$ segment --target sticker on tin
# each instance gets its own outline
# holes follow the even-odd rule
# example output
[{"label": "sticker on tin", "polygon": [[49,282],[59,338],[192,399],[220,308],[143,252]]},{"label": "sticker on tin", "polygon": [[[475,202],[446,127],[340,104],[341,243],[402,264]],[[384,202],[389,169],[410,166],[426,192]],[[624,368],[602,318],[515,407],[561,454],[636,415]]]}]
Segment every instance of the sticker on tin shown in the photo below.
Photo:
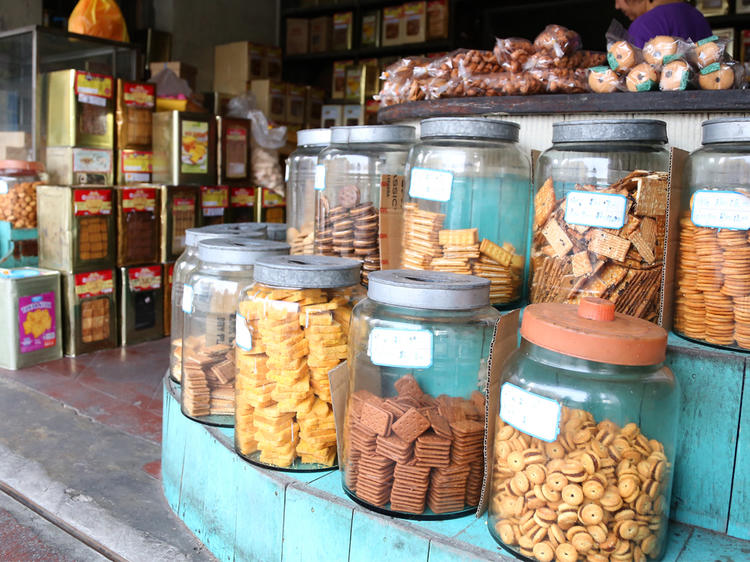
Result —
[{"label": "sticker on tin", "polygon": [[123,100],[126,106],[134,108],[150,109],[154,107],[155,103],[155,84],[123,82]]},{"label": "sticker on tin", "polygon": [[724,228],[732,230],[750,230],[750,197],[744,193],[731,191],[717,190],[699,190],[694,193],[691,202],[691,220],[695,226],[710,228]]},{"label": "sticker on tin", "polygon": [[140,212],[146,211],[153,212],[156,205],[156,189],[146,188],[127,188],[122,190],[122,208],[125,213]]},{"label": "sticker on tin", "polygon": [[111,214],[112,206],[112,194],[111,190],[103,189],[95,189],[91,190],[85,189],[76,189],[74,192],[74,214],[77,216],[102,215],[107,215]]},{"label": "sticker on tin", "polygon": [[255,188],[231,188],[231,195],[230,199],[232,207],[253,207],[255,204]]},{"label": "sticker on tin", "polygon": [[147,177],[151,173],[153,168],[152,161],[153,153],[150,151],[140,151],[124,150],[122,153],[122,163],[121,168],[122,172],[138,172],[143,173]]},{"label": "sticker on tin", "polygon": [[247,325],[245,317],[239,314],[236,314],[235,321],[235,342],[237,346],[244,351],[252,351],[252,335]]},{"label": "sticker on tin", "polygon": [[567,196],[565,222],[571,224],[602,228],[618,229],[623,227],[626,220],[628,200],[625,196],[617,194],[608,194],[585,191],[570,191]]},{"label": "sticker on tin", "polygon": [[325,189],[325,178],[326,172],[325,165],[319,164],[315,168],[314,189],[320,191]]},{"label": "sticker on tin", "polygon": [[209,134],[209,124],[205,122],[184,120],[182,124],[181,153],[181,172],[187,174],[206,174],[208,170]]},{"label": "sticker on tin", "polygon": [[[75,78],[75,93],[79,96],[79,100],[82,95],[91,97],[107,99],[112,97],[113,93],[113,80],[111,76],[90,73],[78,71]],[[106,101],[101,104],[97,103],[97,105],[105,105]]]},{"label": "sticker on tin", "polygon": [[277,207],[285,206],[285,202],[284,197],[278,194],[267,189],[263,189],[262,194],[262,207],[266,208]]},{"label": "sticker on tin", "polygon": [[129,283],[131,291],[138,292],[142,291],[159,289],[161,286],[161,270],[160,266],[147,266],[132,268],[128,270]]},{"label": "sticker on tin", "polygon": [[399,329],[376,327],[370,333],[368,344],[368,355],[373,364],[381,366],[408,368],[429,368],[433,362],[433,335],[431,331],[425,330],[419,330]]},{"label": "sticker on tin", "polygon": [[527,435],[549,442],[554,442],[559,433],[559,424],[561,412],[561,407],[560,403],[552,399],[529,392],[511,383],[506,382],[501,386],[500,403],[500,416],[502,420]]},{"label": "sticker on tin", "polygon": [[453,178],[453,174],[447,171],[416,167],[411,170],[411,176],[409,190],[410,197],[415,198],[443,202],[449,201],[451,197]]},{"label": "sticker on tin", "polygon": [[112,169],[112,151],[100,149],[91,149],[73,148],[73,172],[96,173],[109,173]]},{"label": "sticker on tin", "polygon": [[194,291],[192,286],[184,283],[183,287],[183,291],[181,303],[181,308],[184,314],[192,314],[192,306]]},{"label": "sticker on tin", "polygon": [[37,269],[29,268],[23,268],[21,269],[0,269],[0,278],[15,279],[27,278],[39,276],[43,273]]},{"label": "sticker on tin", "polygon": [[55,292],[47,292],[42,294],[23,296],[18,298],[19,340],[20,353],[28,353],[55,346],[57,341],[56,337]]},{"label": "sticker on tin", "polygon": [[223,186],[214,187],[206,186],[201,186],[201,204],[203,216],[207,217],[224,216],[224,208],[228,207],[229,191],[227,187]]},{"label": "sticker on tin", "polygon": [[113,274],[111,270],[104,270],[93,272],[75,274],[74,278],[75,292],[76,296],[80,299],[92,297],[100,295],[113,293],[114,287],[113,278]]}]

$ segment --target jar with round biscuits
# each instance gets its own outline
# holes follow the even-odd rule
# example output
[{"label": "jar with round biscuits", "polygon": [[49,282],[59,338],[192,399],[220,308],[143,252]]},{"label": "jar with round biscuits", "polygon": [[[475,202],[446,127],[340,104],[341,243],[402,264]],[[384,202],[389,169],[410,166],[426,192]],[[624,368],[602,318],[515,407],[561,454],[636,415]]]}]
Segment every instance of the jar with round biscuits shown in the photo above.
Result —
[{"label": "jar with round biscuits", "polygon": [[[214,225],[185,229],[185,249],[175,263],[173,273],[171,295],[171,301],[170,363],[169,374],[172,381],[179,384],[182,379],[182,351],[183,321],[184,315],[182,303],[185,290],[185,285],[190,275],[198,265],[198,242],[212,238],[232,238],[236,237],[254,239],[266,239],[266,230],[255,223],[241,223],[237,224]],[[188,301],[192,302],[192,287],[188,285],[187,290],[189,294]]]},{"label": "jar with round biscuits", "polygon": [[287,164],[288,179],[287,184],[287,193],[288,197],[287,206],[287,241],[291,247],[290,253],[294,255],[314,253],[315,191],[316,172],[319,154],[330,144],[331,134],[330,129],[307,129],[298,131],[297,136],[298,147],[289,157]]},{"label": "jar with round biscuits", "polygon": [[527,250],[528,220],[531,192],[531,164],[529,156],[518,147],[519,125],[511,122],[480,118],[432,118],[421,121],[421,139],[410,151],[407,166],[401,267],[405,269],[428,270],[477,275],[491,280],[490,300],[493,305],[505,308],[518,306],[522,301]]},{"label": "jar with round biscuits", "polygon": [[270,256],[289,255],[289,245],[282,242],[236,238],[211,238],[198,242],[198,264],[185,283],[182,302],[183,311],[181,403],[183,415],[207,425],[230,427],[234,425],[235,403],[235,341],[237,320],[236,315],[238,298],[243,288],[253,282],[254,266],[259,259]]},{"label": "jar with round biscuits", "polygon": [[255,266],[255,283],[241,291],[237,313],[236,362],[236,404],[235,449],[240,456],[252,463],[266,468],[297,472],[329,470],[337,468],[337,442],[329,373],[346,359],[350,320],[352,308],[364,296],[360,281],[361,263],[357,260],[330,256],[298,255],[262,259]]},{"label": "jar with round biscuits", "polygon": [[27,229],[36,228],[37,224],[36,195],[36,186],[40,183],[41,177],[44,172],[44,166],[39,162],[12,160],[0,160],[0,221],[10,222],[11,229]]},{"label": "jar with round biscuits", "polygon": [[[398,235],[394,236],[393,221],[383,219],[393,206],[387,205],[386,211],[381,211],[381,191],[397,199],[403,187],[405,165],[408,152],[415,139],[414,127],[397,125],[334,127],[331,134],[331,145],[319,154],[318,166],[324,166],[317,173],[324,174],[324,181],[316,182],[315,254],[360,259],[363,263],[363,282],[367,282],[368,274],[381,268],[381,247],[388,249],[384,259],[389,259],[389,254],[397,253],[400,242]],[[383,263],[384,268],[393,267],[391,263]]]},{"label": "jar with round biscuits", "polygon": [[494,422],[494,444],[488,465],[490,470],[488,527],[493,538],[511,553],[541,562],[623,559],[641,561],[662,559],[667,543],[671,488],[675,461],[680,395],[677,381],[665,362],[668,332],[650,322],[615,312],[614,302],[587,296],[577,305],[558,303],[531,304],[523,311],[520,347],[506,360],[500,380],[499,412]]},{"label": "jar with round biscuits", "polygon": [[746,171],[750,165],[750,119],[726,118],[705,121],[702,126],[702,147],[691,154],[686,165],[679,221],[679,243],[676,262],[676,285],[673,329],[678,335],[701,343],[733,349],[750,350],[750,194],[750,179]]},{"label": "jar with round biscuits", "polygon": [[371,273],[367,299],[358,304],[353,311],[348,355],[349,375],[349,394],[344,417],[341,467],[342,487],[351,498],[369,509],[393,516],[417,519],[446,519],[474,513],[479,501],[484,475],[485,396],[491,345],[500,313],[490,305],[490,281],[481,277],[434,271],[388,270]]},{"label": "jar with round biscuits", "polygon": [[665,243],[668,205],[670,156],[667,147],[666,125],[663,121],[640,119],[557,122],[553,124],[553,146],[542,153],[536,165],[530,267],[530,303],[551,302],[576,303],[586,296],[605,298],[614,302],[618,311],[657,322],[661,322],[663,293],[662,276],[665,260]]}]

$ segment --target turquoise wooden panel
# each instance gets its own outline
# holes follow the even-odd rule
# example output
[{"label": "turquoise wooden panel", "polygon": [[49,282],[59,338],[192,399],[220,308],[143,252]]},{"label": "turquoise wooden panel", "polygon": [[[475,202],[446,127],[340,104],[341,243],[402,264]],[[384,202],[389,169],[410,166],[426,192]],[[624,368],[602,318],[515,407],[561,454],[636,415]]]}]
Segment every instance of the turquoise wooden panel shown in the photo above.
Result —
[{"label": "turquoise wooden panel", "polygon": [[509,561],[513,559],[505,551],[500,548],[490,534],[487,525],[487,514],[478,519],[476,519],[459,534],[455,537],[456,539],[475,546],[482,549],[487,552],[492,552],[497,553],[496,556],[507,556]]},{"label": "turquoise wooden panel", "polygon": [[738,443],[732,492],[729,523],[727,533],[732,536],[748,540],[750,536],[750,373],[746,367],[745,376],[744,393],[742,401],[742,409],[738,439]]},{"label": "turquoise wooden panel", "polygon": [[[179,512],[179,491],[183,468],[185,435],[180,423],[182,415],[177,402],[173,399],[169,389],[171,384],[167,376],[163,385],[162,458],[161,467],[162,483],[167,501],[173,511]],[[179,392],[179,386],[176,391]]]},{"label": "turquoise wooden panel", "polygon": [[693,530],[693,527],[673,522],[670,522],[669,534],[667,548],[661,562],[676,562],[681,559],[680,555]]},{"label": "turquoise wooden panel", "polygon": [[[477,562],[487,560],[487,554],[476,554],[473,549],[468,549],[463,545],[451,545],[446,543],[431,541],[428,556],[428,562]],[[516,559],[499,556],[500,557],[492,557],[499,562],[512,562]]]},{"label": "turquoise wooden panel", "polygon": [[732,478],[745,362],[745,356],[736,352],[711,349],[691,343],[673,336],[666,362],[672,369],[680,384],[682,397],[671,517],[681,522],[723,532],[727,529]]},{"label": "turquoise wooden panel", "polygon": [[428,557],[429,541],[424,535],[415,533],[417,528],[401,521],[396,526],[393,519],[368,512],[355,510],[353,519],[349,562],[369,562],[377,560],[390,561],[426,562]]},{"label": "turquoise wooden panel", "polygon": [[694,528],[678,558],[678,562],[696,562],[700,561],[723,562],[737,562],[750,560],[750,543],[701,529]]}]

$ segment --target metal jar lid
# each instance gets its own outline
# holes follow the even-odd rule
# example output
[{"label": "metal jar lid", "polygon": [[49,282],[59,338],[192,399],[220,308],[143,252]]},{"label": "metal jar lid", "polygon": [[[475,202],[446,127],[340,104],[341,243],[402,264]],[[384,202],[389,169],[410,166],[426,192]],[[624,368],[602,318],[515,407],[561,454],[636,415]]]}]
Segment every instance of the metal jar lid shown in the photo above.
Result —
[{"label": "metal jar lid", "polygon": [[349,130],[353,127],[347,126],[338,126],[331,128],[331,144],[347,144],[349,137]]},{"label": "metal jar lid", "polygon": [[187,247],[196,247],[200,241],[210,238],[222,238],[238,236],[246,238],[259,239],[265,239],[267,234],[267,229],[265,225],[261,223],[229,223],[231,224],[212,225],[186,229],[185,234],[185,243]]},{"label": "metal jar lid", "polygon": [[258,260],[271,256],[284,256],[289,254],[290,248],[289,244],[273,241],[236,238],[211,238],[198,242],[198,253],[200,261],[214,264],[233,265],[254,265]]},{"label": "metal jar lid", "polygon": [[399,270],[388,270],[369,273],[368,298],[383,304],[411,308],[438,310],[466,310],[489,306],[490,281],[484,278],[468,275],[429,271]]},{"label": "metal jar lid", "polygon": [[[393,143],[413,143],[416,139],[414,127],[401,125],[371,125],[369,126],[356,126],[346,127],[348,138],[342,142],[352,144]],[[339,144],[338,137],[337,130],[341,128],[337,127],[333,129],[332,138],[332,144]]]},{"label": "metal jar lid", "polygon": [[421,121],[420,126],[420,139],[439,138],[466,138],[518,142],[520,125],[512,122],[493,119],[479,118],[432,118]]},{"label": "metal jar lid", "polygon": [[750,142],[750,119],[726,118],[722,118],[704,121],[702,124],[702,144],[740,142]]},{"label": "metal jar lid", "polygon": [[252,223],[255,224],[261,225],[266,228],[267,232],[267,237],[269,240],[284,241],[286,240],[286,234],[288,226],[284,223]]},{"label": "metal jar lid", "polygon": [[592,142],[632,142],[655,143],[667,143],[666,125],[665,121],[644,119],[612,119],[606,120],[572,121],[557,122],[553,124],[553,143]]},{"label": "metal jar lid", "polygon": [[277,256],[262,259],[255,264],[254,277],[256,281],[273,287],[288,288],[333,288],[353,286],[359,284],[361,262],[353,259],[314,255],[296,255],[292,256]]},{"label": "metal jar lid", "polygon": [[331,129],[323,128],[317,128],[313,129],[308,129],[297,131],[297,144],[300,146],[323,146],[328,145],[331,141]]}]

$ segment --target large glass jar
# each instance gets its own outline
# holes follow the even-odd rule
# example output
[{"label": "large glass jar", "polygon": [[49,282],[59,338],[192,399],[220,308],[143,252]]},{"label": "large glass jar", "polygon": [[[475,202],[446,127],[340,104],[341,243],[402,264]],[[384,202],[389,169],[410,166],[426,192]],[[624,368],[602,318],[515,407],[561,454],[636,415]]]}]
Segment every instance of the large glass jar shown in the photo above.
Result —
[{"label": "large glass jar", "polygon": [[181,398],[182,412],[187,416],[204,424],[231,427],[234,423],[235,337],[237,300],[241,290],[253,281],[253,267],[257,260],[268,256],[288,254],[289,245],[281,242],[232,238],[226,239],[213,238],[198,243],[198,265],[186,281],[182,304],[184,314],[182,360],[182,387]]},{"label": "large glass jar", "polygon": [[36,228],[37,224],[36,199],[36,186],[40,182],[43,171],[43,165],[38,162],[11,160],[1,160],[0,165],[0,221],[8,221],[13,229],[23,229]]},{"label": "large glass jar", "polygon": [[488,362],[494,329],[500,314],[489,303],[490,281],[479,277],[430,271],[389,270],[372,273],[368,289],[368,298],[355,307],[352,318],[348,359],[350,370],[349,397],[345,417],[342,468],[342,486],[351,498],[370,509],[391,515],[421,519],[443,519],[474,512],[479,501],[484,473],[483,443]]},{"label": "large glass jar", "polygon": [[531,266],[530,303],[550,302],[577,303],[584,295],[605,298],[614,302],[618,312],[660,322],[668,193],[669,153],[666,148],[666,124],[661,120],[611,120],[561,122],[553,124],[553,146],[541,155],[536,167]]},{"label": "large glass jar", "polygon": [[522,297],[528,231],[527,227],[531,193],[531,159],[518,148],[519,124],[480,118],[434,118],[421,121],[421,141],[411,149],[407,163],[403,237],[401,267],[406,269],[429,270],[478,275],[491,280],[490,300],[492,304],[511,306],[519,304]]},{"label": "large glass jar", "polygon": [[[243,223],[241,224],[232,224],[216,225],[186,229],[185,234],[185,250],[175,262],[173,273],[171,293],[170,344],[170,367],[169,372],[171,380],[179,384],[182,379],[182,366],[183,322],[184,314],[182,306],[184,286],[188,278],[198,264],[198,242],[212,238],[231,238],[238,237],[252,239],[264,239],[266,235],[266,230],[253,223]],[[188,300],[192,300],[192,287],[190,287]]]},{"label": "large glass jar", "polygon": [[676,379],[665,363],[667,331],[646,321],[615,312],[614,302],[587,296],[577,305],[550,303],[530,305],[525,309],[521,329],[522,343],[505,364],[501,379],[499,417],[496,421],[490,490],[489,529],[495,540],[510,551],[538,561],[615,559],[615,552],[630,560],[660,559],[666,544],[679,410],[679,391]]},{"label": "large glass jar", "polygon": [[362,296],[359,261],[321,256],[291,256],[264,259],[255,266],[255,284],[242,291],[237,319],[236,360],[237,364],[235,446],[237,453],[251,462],[265,467],[296,471],[326,470],[336,467],[336,435],[328,373],[346,358],[351,308]]},{"label": "large glass jar", "polygon": [[407,154],[415,138],[414,128],[409,126],[380,125],[370,126],[333,127],[331,145],[319,155],[319,165],[324,167],[317,173],[324,174],[324,181],[317,180],[315,239],[315,254],[357,258],[363,261],[363,281],[367,281],[369,272],[381,269],[381,246],[394,239],[397,250],[400,245],[400,238],[395,231],[388,232],[392,227],[390,220],[387,229],[380,230],[386,225],[380,220],[381,190],[397,193],[401,190]]},{"label": "large glass jar", "polygon": [[727,118],[703,122],[703,146],[691,154],[686,166],[679,223],[680,239],[677,261],[674,331],[685,337],[718,346],[750,350],[750,241],[747,234],[750,227],[750,119]]},{"label": "large glass jar", "polygon": [[287,242],[291,245],[291,255],[306,254],[313,254],[314,246],[315,196],[315,174],[320,152],[330,144],[331,134],[330,129],[308,129],[298,131],[297,136],[298,147],[290,156],[287,163],[288,170],[287,193]]}]

